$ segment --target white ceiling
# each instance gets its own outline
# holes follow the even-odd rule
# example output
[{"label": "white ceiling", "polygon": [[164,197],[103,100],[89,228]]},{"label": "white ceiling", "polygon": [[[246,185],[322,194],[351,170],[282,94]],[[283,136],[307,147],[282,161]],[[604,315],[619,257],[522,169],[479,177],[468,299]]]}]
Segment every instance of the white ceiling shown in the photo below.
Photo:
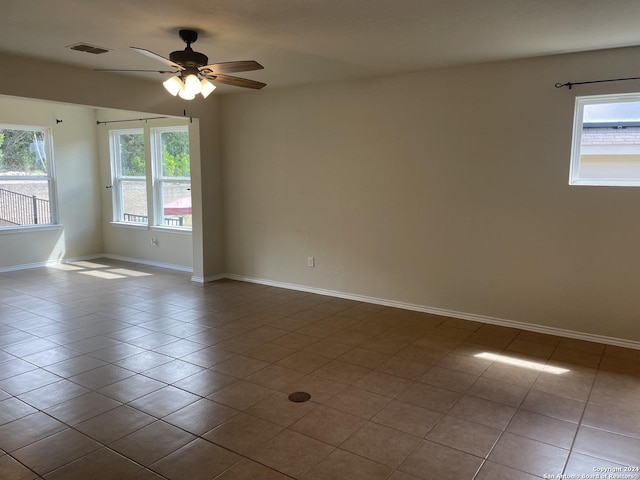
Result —
[{"label": "white ceiling", "polygon": [[[271,87],[307,84],[423,70],[430,67],[636,45],[640,45],[640,0],[187,0],[2,0],[0,7],[0,51],[91,68],[165,68],[160,64],[128,48],[132,46],[145,48],[167,57],[171,51],[184,49],[185,45],[176,33],[181,28],[193,28],[201,33],[193,48],[209,56],[209,63],[238,60],[256,60],[265,66],[264,70],[237,75],[265,82]],[[100,56],[74,51],[64,47],[80,42],[106,48],[111,51]],[[223,91],[238,91],[237,87],[228,87]]]}]

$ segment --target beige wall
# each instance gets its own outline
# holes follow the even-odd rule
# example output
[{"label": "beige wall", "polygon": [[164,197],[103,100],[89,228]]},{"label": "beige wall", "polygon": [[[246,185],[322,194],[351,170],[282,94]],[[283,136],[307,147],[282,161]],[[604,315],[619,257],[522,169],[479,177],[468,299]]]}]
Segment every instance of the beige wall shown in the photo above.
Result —
[{"label": "beige wall", "polygon": [[[102,234],[102,216],[98,186],[99,172],[96,148],[95,110],[89,108],[12,98],[0,96],[0,123],[49,127],[52,131],[60,227],[32,230],[5,230],[0,233],[0,267],[16,266],[90,255],[103,251]],[[56,123],[56,119],[60,119],[63,123]]]},{"label": "beige wall", "polygon": [[184,115],[197,118],[202,132],[199,145],[201,165],[192,165],[192,195],[194,199],[193,252],[193,277],[204,278],[222,273],[224,266],[221,231],[222,225],[221,196],[219,174],[218,110],[216,98],[198,99],[186,104],[183,100],[167,95],[157,77],[153,76],[147,81],[115,74],[109,74],[41,61],[35,62],[31,59],[0,53],[0,64],[11,65],[12,71],[20,72],[20,75],[0,75],[0,95],[39,99],[95,107],[128,110],[153,114],[180,116]]},{"label": "beige wall", "polygon": [[[221,99],[223,175],[224,235],[227,271],[237,275],[373,297],[416,305],[640,341],[640,308],[637,299],[637,279],[640,274],[640,224],[637,220],[640,190],[633,188],[569,187],[568,183],[574,96],[629,91],[638,85],[620,83],[556,90],[554,83],[635,75],[639,49],[616,50],[428,71],[414,74],[228,96]],[[306,267],[307,256],[315,256],[316,268]]]}]

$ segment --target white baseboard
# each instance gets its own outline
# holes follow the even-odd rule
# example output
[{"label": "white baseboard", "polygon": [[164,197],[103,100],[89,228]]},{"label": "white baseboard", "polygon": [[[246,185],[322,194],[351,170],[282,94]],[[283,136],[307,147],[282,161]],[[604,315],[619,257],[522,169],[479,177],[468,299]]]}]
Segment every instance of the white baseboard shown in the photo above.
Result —
[{"label": "white baseboard", "polygon": [[14,265],[12,266],[0,267],[0,273],[10,272],[36,268],[47,267],[68,263],[83,261],[94,260],[98,258],[104,258],[106,255],[89,255],[78,257],[68,258],[52,260],[27,264]]},{"label": "white baseboard", "polygon": [[282,282],[255,278],[232,274],[228,274],[224,276],[230,279],[294,290],[352,300],[374,304],[443,316],[508,327],[540,333],[576,339],[640,350],[640,342],[630,340],[587,333],[547,326],[527,323],[511,320],[481,315],[401,302],[391,300],[310,287]]},{"label": "white baseboard", "polygon": [[157,267],[186,272],[190,273],[194,270],[190,267],[148,260],[140,259],[109,254],[104,254],[95,258],[106,258],[134,263]]}]

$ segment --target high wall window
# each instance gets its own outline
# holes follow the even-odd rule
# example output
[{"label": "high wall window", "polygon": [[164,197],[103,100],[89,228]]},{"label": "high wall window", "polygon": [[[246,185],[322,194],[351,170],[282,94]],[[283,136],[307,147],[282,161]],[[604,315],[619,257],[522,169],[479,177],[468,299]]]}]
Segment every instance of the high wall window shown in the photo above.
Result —
[{"label": "high wall window", "polygon": [[[188,127],[173,127],[153,128],[146,131],[142,129],[114,130],[110,131],[114,222],[183,229],[190,229],[192,224],[189,143]],[[147,154],[151,159],[146,162]]]},{"label": "high wall window", "polygon": [[0,124],[0,228],[14,228],[24,226],[44,225],[57,223],[55,203],[55,185],[51,130],[43,127]]},{"label": "high wall window", "polygon": [[582,97],[576,99],[570,178],[570,185],[640,186],[640,94],[622,94]]}]

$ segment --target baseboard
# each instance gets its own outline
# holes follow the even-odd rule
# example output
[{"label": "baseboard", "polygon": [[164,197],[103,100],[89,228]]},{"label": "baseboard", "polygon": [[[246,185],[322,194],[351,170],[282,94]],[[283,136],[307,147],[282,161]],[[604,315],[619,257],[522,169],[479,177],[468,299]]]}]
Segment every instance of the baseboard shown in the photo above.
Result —
[{"label": "baseboard", "polygon": [[186,272],[190,273],[194,270],[190,267],[189,267],[161,262],[134,258],[121,256],[117,255],[108,254],[104,254],[99,257],[123,261],[162,268]]},{"label": "baseboard", "polygon": [[229,279],[317,294],[352,300],[391,307],[473,321],[488,324],[509,327],[540,333],[582,340],[640,350],[640,342],[618,338],[534,324],[470,313],[450,310],[427,306],[400,302],[391,300],[311,287],[283,282],[255,278],[232,274],[228,274],[224,276]]},{"label": "baseboard", "polygon": [[199,283],[203,284],[227,278],[227,275],[223,274],[218,274],[220,275],[206,276],[208,277],[196,276],[192,276],[191,279],[192,282]]},{"label": "baseboard", "polygon": [[59,259],[33,263],[16,265],[4,267],[0,267],[0,273],[24,270],[45,267],[49,267],[62,264],[75,262],[82,261],[94,260],[98,258],[104,258],[106,255],[87,255],[87,256]]},{"label": "baseboard", "polygon": [[[0,267],[0,273],[23,270],[44,267],[49,267],[57,265],[71,263],[81,261],[95,260],[101,258],[105,258],[139,264],[180,271],[192,273],[192,268],[179,265],[121,256],[109,254],[95,254],[85,256],[52,260],[41,262],[4,267]],[[217,277],[211,277],[213,280],[208,280],[208,276],[206,281],[212,281],[226,277],[222,275]]]}]

